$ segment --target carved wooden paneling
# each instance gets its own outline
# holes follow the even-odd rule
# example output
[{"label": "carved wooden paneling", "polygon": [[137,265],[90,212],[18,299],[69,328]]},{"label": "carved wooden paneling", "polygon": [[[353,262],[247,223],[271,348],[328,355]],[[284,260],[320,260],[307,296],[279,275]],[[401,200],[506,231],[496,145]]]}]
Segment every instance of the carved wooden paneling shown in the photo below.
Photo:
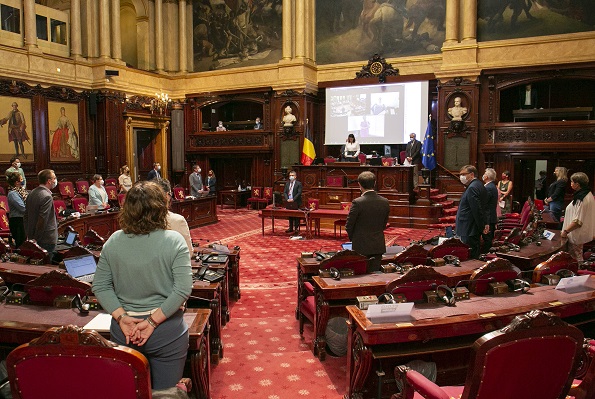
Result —
[{"label": "carved wooden paneling", "polygon": [[188,136],[188,144],[186,150],[188,152],[206,153],[213,152],[241,152],[268,151],[272,151],[272,133],[260,130],[254,131],[247,131],[239,133],[233,133],[193,134]]}]

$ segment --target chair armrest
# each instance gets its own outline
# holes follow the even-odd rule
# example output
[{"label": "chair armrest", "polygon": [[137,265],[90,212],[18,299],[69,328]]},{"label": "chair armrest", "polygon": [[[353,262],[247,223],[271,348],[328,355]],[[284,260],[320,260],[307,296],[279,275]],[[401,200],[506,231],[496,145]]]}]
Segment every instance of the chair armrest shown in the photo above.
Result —
[{"label": "chair armrest", "polygon": [[395,368],[395,379],[403,384],[402,399],[413,399],[415,390],[416,391],[425,398],[430,399],[450,399],[450,396],[437,385],[418,372],[413,370],[406,366],[399,366]]}]

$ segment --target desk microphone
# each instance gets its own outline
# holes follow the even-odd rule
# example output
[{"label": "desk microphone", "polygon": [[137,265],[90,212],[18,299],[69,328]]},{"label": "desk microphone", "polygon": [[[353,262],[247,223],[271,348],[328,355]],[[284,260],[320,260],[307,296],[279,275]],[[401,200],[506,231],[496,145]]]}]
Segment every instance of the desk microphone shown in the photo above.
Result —
[{"label": "desk microphone", "polygon": [[431,228],[429,228],[427,232],[424,234],[420,240],[416,240],[410,239],[410,243],[424,245],[425,243],[424,239],[426,238],[428,234],[432,232],[434,230]]}]

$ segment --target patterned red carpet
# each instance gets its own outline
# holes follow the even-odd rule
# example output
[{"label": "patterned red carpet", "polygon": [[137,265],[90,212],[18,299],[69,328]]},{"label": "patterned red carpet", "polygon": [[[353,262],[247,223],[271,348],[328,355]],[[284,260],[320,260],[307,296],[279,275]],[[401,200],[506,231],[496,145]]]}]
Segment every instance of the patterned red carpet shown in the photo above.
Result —
[{"label": "patterned red carpet", "polygon": [[[320,238],[305,240],[291,240],[284,232],[288,225],[288,221],[276,220],[275,233],[271,233],[270,220],[266,220],[265,237],[261,233],[261,221],[257,211],[241,210],[218,210],[219,223],[192,230],[192,238],[202,244],[219,241],[224,244],[241,246],[240,276],[241,299],[231,305],[231,319],[223,329],[224,356],[218,365],[212,367],[211,380],[211,398],[216,399],[291,399],[295,398],[340,399],[346,391],[346,357],[336,358],[328,356],[323,363],[312,355],[310,344],[313,332],[311,324],[306,324],[303,339],[299,334],[299,327],[295,314],[297,296],[296,285],[296,259],[302,251],[328,251],[340,249],[340,243],[347,240],[344,232],[342,238],[335,238],[332,230],[322,230]],[[406,245],[413,239],[420,239],[426,230],[392,228],[387,231],[387,243]]]}]

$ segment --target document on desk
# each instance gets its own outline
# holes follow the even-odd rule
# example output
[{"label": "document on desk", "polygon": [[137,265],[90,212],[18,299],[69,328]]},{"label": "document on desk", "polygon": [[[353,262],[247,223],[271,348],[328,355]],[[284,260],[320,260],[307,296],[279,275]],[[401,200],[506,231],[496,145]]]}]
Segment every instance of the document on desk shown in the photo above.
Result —
[{"label": "document on desk", "polygon": [[101,313],[96,316],[82,328],[85,330],[94,330],[98,332],[109,332],[112,318],[110,314],[105,313]]},{"label": "document on desk", "polygon": [[369,305],[365,316],[373,323],[388,323],[399,322],[412,321],[411,313],[414,305],[412,302],[405,302],[407,303],[385,304]]},{"label": "document on desk", "polygon": [[583,275],[581,276],[576,276],[564,278],[561,279],[555,288],[557,290],[563,290],[570,293],[581,292],[579,291],[591,289],[593,288],[586,286],[589,279],[590,275]]}]

